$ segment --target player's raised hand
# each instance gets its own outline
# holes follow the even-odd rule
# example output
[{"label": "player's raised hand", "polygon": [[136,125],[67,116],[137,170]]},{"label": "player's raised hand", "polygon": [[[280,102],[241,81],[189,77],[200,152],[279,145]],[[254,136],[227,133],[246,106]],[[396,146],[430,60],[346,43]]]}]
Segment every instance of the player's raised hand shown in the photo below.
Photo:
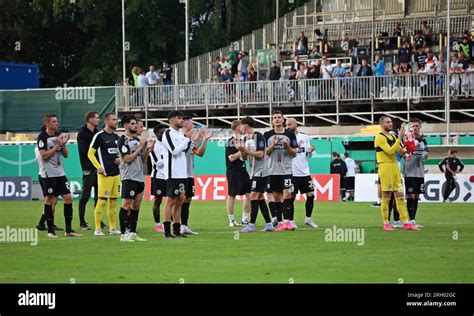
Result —
[{"label": "player's raised hand", "polygon": [[62,145],[62,138],[60,134],[57,138],[56,136],[55,145],[60,146]]},{"label": "player's raised hand", "polygon": [[114,163],[115,164],[118,166],[120,165],[120,158],[116,157],[118,158],[115,158]]},{"label": "player's raised hand", "polygon": [[68,142],[70,138],[70,134],[68,133],[63,133],[59,136],[62,136],[62,145],[68,144],[66,143]]},{"label": "player's raised hand", "polygon": [[213,136],[213,132],[210,130],[206,131],[206,132],[204,136],[204,139],[208,140]]},{"label": "player's raised hand", "polygon": [[200,132],[194,131],[193,129],[193,133],[191,137],[191,140],[196,141],[200,139],[201,138],[200,136]]},{"label": "player's raised hand", "polygon": [[310,153],[314,152],[315,148],[315,147],[311,145],[310,147],[309,145],[308,152],[309,153]]},{"label": "player's raised hand", "polygon": [[139,146],[140,148],[144,148],[142,147],[146,146],[147,141],[144,137],[143,139],[140,139]]}]

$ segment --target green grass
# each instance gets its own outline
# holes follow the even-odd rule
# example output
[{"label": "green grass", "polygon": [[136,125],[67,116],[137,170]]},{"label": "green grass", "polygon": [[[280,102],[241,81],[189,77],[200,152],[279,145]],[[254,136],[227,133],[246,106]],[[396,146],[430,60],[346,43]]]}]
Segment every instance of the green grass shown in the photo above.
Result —
[{"label": "green grass", "polygon": [[[45,232],[39,232],[38,246],[32,246],[28,243],[0,243],[0,283],[70,283],[72,278],[77,283],[188,283],[288,283],[291,279],[297,283],[474,283],[474,220],[472,204],[420,204],[417,221],[425,225],[425,230],[418,232],[397,230],[393,232],[382,232],[380,225],[380,211],[370,207],[368,203],[316,203],[315,217],[321,228],[312,230],[301,225],[304,218],[304,203],[298,203],[296,207],[296,219],[301,228],[293,232],[284,232],[241,234],[236,241],[233,228],[228,227],[224,202],[194,202],[191,207],[190,227],[201,234],[185,239],[166,240],[153,231],[151,203],[145,203],[141,210],[138,228],[141,236],[149,240],[143,243],[120,243],[117,236],[94,238],[91,231],[87,231],[84,238],[66,238],[61,235],[57,240],[46,239]],[[43,204],[38,201],[26,202],[0,202],[0,227],[35,227]],[[359,247],[355,242],[325,242],[325,229],[334,225],[341,228],[365,228],[365,244]],[[62,206],[60,201],[58,208],[57,224],[63,227]],[[77,201],[74,205],[74,224],[77,230]],[[88,223],[92,223],[92,205],[87,210]],[[262,227],[262,219],[259,213],[258,228]]]}]

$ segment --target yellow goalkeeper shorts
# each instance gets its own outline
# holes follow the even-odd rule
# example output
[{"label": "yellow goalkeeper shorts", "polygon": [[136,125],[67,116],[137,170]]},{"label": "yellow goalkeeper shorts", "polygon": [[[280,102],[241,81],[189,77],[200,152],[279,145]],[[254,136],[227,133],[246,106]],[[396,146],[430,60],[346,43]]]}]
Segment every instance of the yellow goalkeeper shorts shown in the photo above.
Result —
[{"label": "yellow goalkeeper shorts", "polygon": [[384,163],[379,163],[378,173],[380,181],[382,192],[388,192],[386,191],[395,192],[403,192],[403,187],[402,180],[399,167],[397,162],[388,162]]},{"label": "yellow goalkeeper shorts", "polygon": [[101,174],[98,174],[98,197],[101,198],[118,198],[120,195],[120,175],[112,176],[105,176]]}]

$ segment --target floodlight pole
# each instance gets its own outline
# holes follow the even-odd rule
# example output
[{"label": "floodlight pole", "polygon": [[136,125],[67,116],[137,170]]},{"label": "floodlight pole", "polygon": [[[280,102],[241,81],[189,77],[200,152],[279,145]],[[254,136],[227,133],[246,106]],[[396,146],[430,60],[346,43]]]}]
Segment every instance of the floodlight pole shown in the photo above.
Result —
[{"label": "floodlight pole", "polygon": [[450,37],[450,16],[451,12],[450,11],[451,1],[449,0],[447,2],[448,9],[447,7],[447,44],[446,53],[447,73],[447,77],[445,81],[446,106],[446,123],[447,143],[445,144],[449,145],[451,142],[450,138],[451,134],[450,127],[450,96],[449,92],[450,70],[450,44],[451,46]]},{"label": "floodlight pole", "polygon": [[122,84],[124,85],[126,80],[126,60],[125,41],[125,10],[124,8],[125,4],[125,0],[122,0],[121,2],[122,8],[121,6],[122,12],[122,58],[122,64],[123,80]]}]

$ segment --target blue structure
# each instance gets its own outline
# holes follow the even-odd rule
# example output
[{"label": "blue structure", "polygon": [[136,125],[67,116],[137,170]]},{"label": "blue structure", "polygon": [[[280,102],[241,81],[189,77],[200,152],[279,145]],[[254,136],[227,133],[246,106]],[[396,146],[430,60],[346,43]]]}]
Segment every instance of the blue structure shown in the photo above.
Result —
[{"label": "blue structure", "polygon": [[39,77],[39,65],[35,64],[21,64],[4,62],[0,62],[0,89],[17,89],[36,88],[40,88]]}]

